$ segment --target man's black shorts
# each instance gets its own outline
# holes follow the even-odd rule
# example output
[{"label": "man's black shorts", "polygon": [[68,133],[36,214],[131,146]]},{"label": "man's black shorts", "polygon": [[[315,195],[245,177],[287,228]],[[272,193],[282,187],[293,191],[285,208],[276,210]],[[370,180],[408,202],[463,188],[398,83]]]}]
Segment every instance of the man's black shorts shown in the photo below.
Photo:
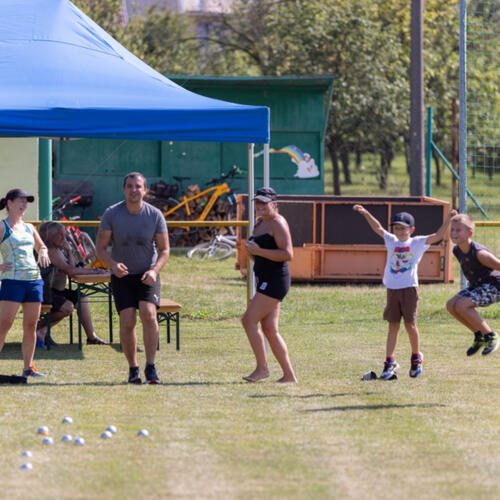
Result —
[{"label": "man's black shorts", "polygon": [[149,286],[141,282],[142,274],[133,274],[118,278],[112,274],[111,279],[111,286],[116,308],[118,312],[131,307],[138,309],[139,301],[151,302],[159,308],[160,300],[160,295],[161,285],[159,275],[153,286]]},{"label": "man's black shorts", "polygon": [[[51,312],[55,312],[59,311],[66,300],[71,301],[75,307],[77,303],[77,290],[64,289],[64,290],[51,289],[49,293],[48,303],[44,300],[44,304],[50,304],[53,306]],[[44,298],[45,300],[45,288],[44,290]]]}]

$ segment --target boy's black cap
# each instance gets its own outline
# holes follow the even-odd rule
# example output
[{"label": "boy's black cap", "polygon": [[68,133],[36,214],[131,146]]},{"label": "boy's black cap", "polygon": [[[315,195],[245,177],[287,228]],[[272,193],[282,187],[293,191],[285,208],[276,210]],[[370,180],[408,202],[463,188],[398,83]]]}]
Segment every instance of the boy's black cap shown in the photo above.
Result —
[{"label": "boy's black cap", "polygon": [[8,192],[5,197],[8,200],[13,200],[20,197],[26,198],[29,203],[30,201],[30,203],[34,201],[34,196],[27,194],[24,190],[17,188],[16,188],[9,191]]},{"label": "boy's black cap", "polygon": [[392,218],[391,222],[391,226],[397,224],[399,224],[408,227],[413,227],[415,226],[415,222],[414,217],[410,214],[406,212],[402,212],[395,214]]},{"label": "boy's black cap", "polygon": [[258,190],[253,198],[253,200],[258,200],[262,202],[267,203],[278,200],[277,199],[277,194],[273,188],[269,187],[263,187]]}]

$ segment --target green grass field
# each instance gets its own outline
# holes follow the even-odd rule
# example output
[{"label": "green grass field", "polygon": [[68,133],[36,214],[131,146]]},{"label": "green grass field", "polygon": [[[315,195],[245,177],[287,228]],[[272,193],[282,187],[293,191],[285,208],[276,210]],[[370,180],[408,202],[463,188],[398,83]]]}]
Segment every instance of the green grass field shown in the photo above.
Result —
[{"label": "green grass field", "polygon": [[[408,377],[410,351],[406,333],[402,332],[396,356],[402,368],[397,382],[360,381],[361,374],[369,370],[381,371],[387,327],[380,318],[386,295],[383,286],[294,285],[282,306],[281,332],[288,344],[300,384],[283,385],[273,382],[281,375],[275,361],[270,358],[271,378],[258,384],[246,384],[240,379],[254,368],[254,358],[238,320],[245,307],[246,287],[230,261],[206,265],[195,263],[178,254],[172,256],[163,274],[163,295],[182,302],[181,351],[166,343],[164,328],[157,360],[162,386],[128,386],[126,361],[118,346],[84,346],[83,352],[68,343],[68,321],[54,328],[54,337],[64,344],[48,352],[36,350],[36,365],[48,376],[23,386],[0,386],[0,445],[3,465],[0,498],[75,499],[171,498],[292,499],[416,497],[430,499],[490,499],[498,497],[500,482],[500,351],[486,358],[464,356],[472,337],[448,315],[443,305],[458,289],[458,283],[422,285],[419,322],[425,359],[423,375],[416,380]],[[20,348],[20,326],[17,322],[0,357],[1,373],[19,373],[22,368]],[[106,312],[101,304],[92,304],[100,336],[107,335]],[[48,425],[55,444],[45,447],[36,431],[40,425]],[[33,452],[33,471],[21,470],[21,451],[28,449]],[[86,438],[83,448],[60,440],[65,432]],[[498,306],[484,311],[496,330],[500,329]],[[112,423],[119,431],[111,440],[100,439],[101,432]],[[150,431],[148,439],[135,436],[141,427]],[[63,416],[72,416],[74,425],[62,425]],[[144,364],[142,346],[139,361]]]}]

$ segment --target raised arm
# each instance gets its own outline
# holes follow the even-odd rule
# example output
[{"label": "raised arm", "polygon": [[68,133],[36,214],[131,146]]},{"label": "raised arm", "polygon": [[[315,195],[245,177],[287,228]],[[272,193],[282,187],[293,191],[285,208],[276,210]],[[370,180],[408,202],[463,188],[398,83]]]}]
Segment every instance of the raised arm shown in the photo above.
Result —
[{"label": "raised arm", "polygon": [[363,215],[374,232],[378,235],[383,238],[384,236],[384,230],[382,226],[378,220],[367,210],[361,205],[357,204],[353,206],[353,210],[354,210]]},{"label": "raised arm", "polygon": [[500,271],[500,260],[496,258],[493,254],[485,250],[479,250],[477,253],[477,257],[480,263],[489,268],[493,270]]},{"label": "raised arm", "polygon": [[426,240],[426,244],[430,245],[436,243],[440,241],[445,237],[451,218],[458,214],[456,210],[451,210],[448,214],[440,228],[435,233],[428,236]]}]

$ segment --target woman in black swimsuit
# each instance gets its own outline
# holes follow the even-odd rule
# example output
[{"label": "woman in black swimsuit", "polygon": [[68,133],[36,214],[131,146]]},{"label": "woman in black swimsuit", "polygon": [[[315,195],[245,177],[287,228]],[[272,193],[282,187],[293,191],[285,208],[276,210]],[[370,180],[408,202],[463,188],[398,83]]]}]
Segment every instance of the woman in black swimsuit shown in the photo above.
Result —
[{"label": "woman in black swimsuit", "polygon": [[242,318],[242,323],[256,358],[257,366],[254,371],[243,379],[249,382],[255,382],[269,376],[264,336],[268,341],[272,351],[283,370],[283,375],[277,382],[297,382],[289,357],[287,346],[278,331],[280,305],[290,286],[290,275],[287,262],[293,258],[293,249],[291,237],[287,222],[277,211],[277,194],[272,188],[260,188],[254,198],[255,202],[255,209],[258,220],[254,228],[254,233],[245,246],[247,252],[255,262],[254,269],[257,285],[257,290],[246,311]]}]

